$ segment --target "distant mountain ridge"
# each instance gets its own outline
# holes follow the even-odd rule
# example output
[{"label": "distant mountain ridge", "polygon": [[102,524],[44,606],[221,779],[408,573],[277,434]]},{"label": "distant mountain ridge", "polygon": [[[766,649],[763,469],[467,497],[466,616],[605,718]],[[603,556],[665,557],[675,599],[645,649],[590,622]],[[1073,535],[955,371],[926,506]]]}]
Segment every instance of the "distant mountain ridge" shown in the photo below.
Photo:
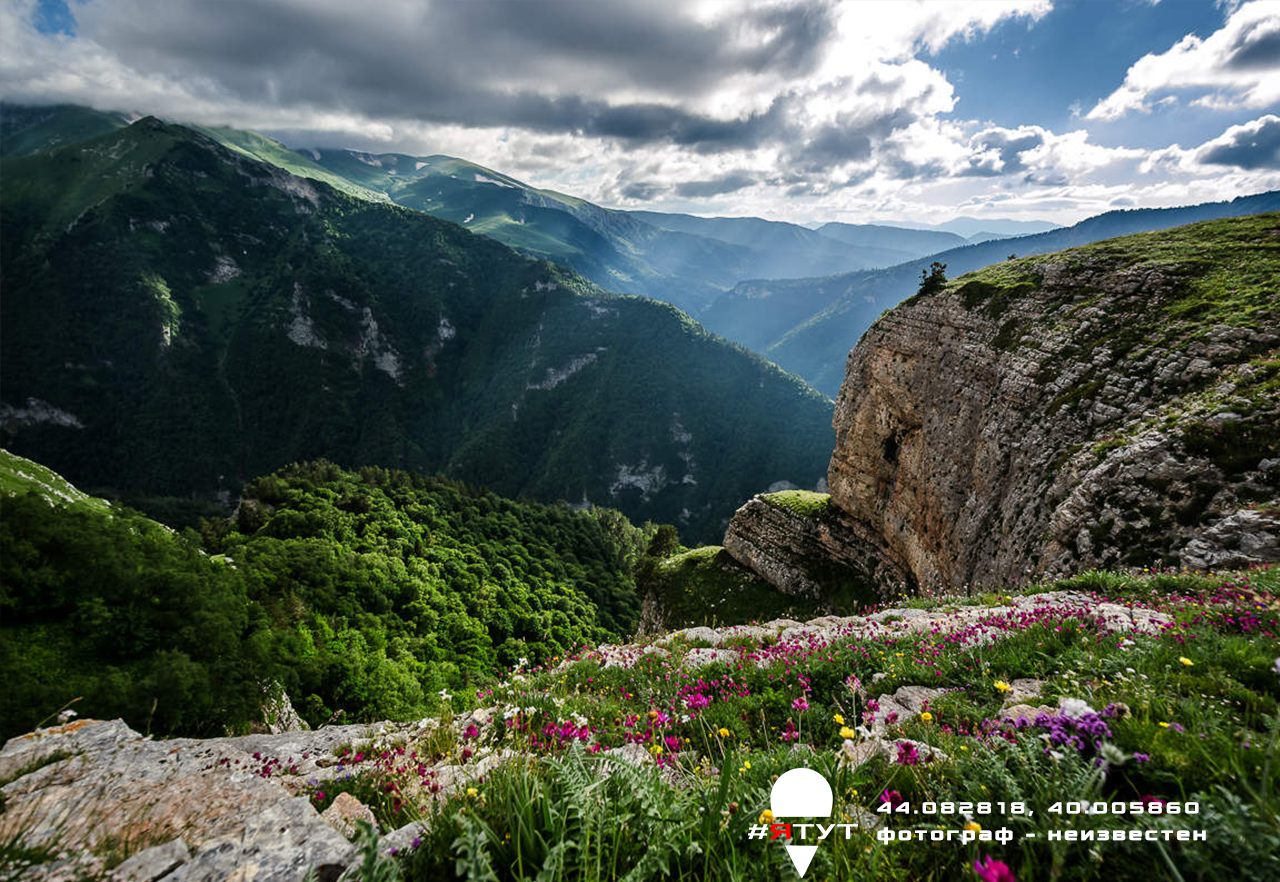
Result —
[{"label": "distant mountain ridge", "polygon": [[715,302],[699,317],[708,328],[745,344],[802,377],[824,393],[835,395],[843,378],[845,358],[860,336],[883,311],[896,305],[916,291],[921,273],[934,261],[945,263],[950,277],[1001,262],[1011,254],[1022,256],[1036,255],[1129,234],[1166,229],[1190,223],[1280,210],[1280,190],[1225,201],[1178,208],[1117,210],[1083,220],[1072,226],[1037,234],[961,246],[888,268],[810,279],[745,281]]}]

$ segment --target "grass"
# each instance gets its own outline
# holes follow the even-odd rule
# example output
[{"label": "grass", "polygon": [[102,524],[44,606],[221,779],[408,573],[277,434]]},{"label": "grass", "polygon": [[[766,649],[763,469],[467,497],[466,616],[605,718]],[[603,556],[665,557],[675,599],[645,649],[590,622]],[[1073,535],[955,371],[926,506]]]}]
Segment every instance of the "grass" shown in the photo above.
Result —
[{"label": "grass", "polygon": [[806,518],[813,519],[820,518],[830,510],[830,494],[801,490],[786,490],[769,494],[762,494],[760,498],[767,503],[775,507],[784,509]]},{"label": "grass", "polygon": [[[1004,615],[1008,594],[936,595],[911,602],[914,608],[991,610],[989,617],[955,635],[890,627],[875,637],[730,642],[738,660],[684,673],[672,658],[644,657],[632,668],[602,668],[587,655],[497,686],[489,700],[508,710],[507,720],[447,748],[465,766],[462,751],[510,751],[513,759],[463,788],[430,793],[383,821],[386,829],[419,817],[427,823],[421,846],[397,860],[401,879],[794,879],[784,849],[747,835],[769,803],[772,780],[800,764],[819,770],[833,786],[835,820],[959,834],[966,823],[1013,833],[1012,842],[890,843],[864,827],[822,842],[806,879],[949,880],[971,878],[974,860],[997,859],[1019,880],[1270,879],[1280,872],[1280,764],[1276,755],[1280,724],[1280,597],[1280,567],[1231,574],[1096,571],[1035,587],[1034,592],[1075,591],[1091,597],[1078,607],[1049,614]],[[1003,697],[996,684],[1022,678],[1040,679],[1046,705],[1065,697],[1089,703],[1105,733],[1076,745],[1052,742],[1049,722],[1017,727],[999,720]],[[868,699],[913,684],[947,689],[921,714],[892,722],[890,754],[856,765],[841,760],[861,736],[843,736],[840,729],[869,723],[877,710]],[[391,751],[367,765],[365,788],[414,792],[419,756]],[[1173,622],[1151,633],[1110,632],[1094,615],[1101,602],[1160,610]],[[1133,830],[1171,831],[1168,843],[1050,840],[1048,835],[1088,829],[1118,835]],[[1196,815],[1134,811],[1151,797],[1200,809]],[[911,762],[901,739],[925,743],[942,752],[934,761]],[[883,813],[881,795],[892,790],[918,814]],[[1085,816],[1070,804],[1106,802],[1104,813]],[[1177,830],[1206,830],[1205,842],[1178,841]],[[628,744],[641,747],[642,765],[620,758]],[[715,552],[701,550],[685,561],[714,560]]]},{"label": "grass", "polygon": [[110,505],[107,501],[85,494],[52,470],[0,448],[0,494],[11,496],[33,491],[52,503],[66,504],[106,514],[110,514]]}]

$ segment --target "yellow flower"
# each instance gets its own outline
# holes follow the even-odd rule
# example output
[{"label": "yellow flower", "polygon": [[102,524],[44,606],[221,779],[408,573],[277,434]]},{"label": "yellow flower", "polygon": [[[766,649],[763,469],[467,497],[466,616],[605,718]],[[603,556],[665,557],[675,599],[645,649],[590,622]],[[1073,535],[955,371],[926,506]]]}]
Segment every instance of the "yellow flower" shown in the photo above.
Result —
[{"label": "yellow flower", "polygon": [[663,752],[663,748],[659,745],[654,744],[650,749],[651,754],[655,756],[659,755]]},{"label": "yellow flower", "polygon": [[964,830],[969,831],[976,833],[981,831],[982,829],[981,825],[975,822],[971,821],[964,825]]},{"label": "yellow flower", "polygon": [[469,787],[466,791],[467,797],[473,798],[478,796],[478,790],[473,787]]},{"label": "yellow flower", "polygon": [[718,731],[718,735],[722,738],[727,738],[731,735],[730,731],[726,728],[721,727]]},{"label": "yellow flower", "polygon": [[1167,722],[1163,722],[1163,721],[1158,723],[1159,726],[1163,728],[1168,728],[1170,724]]},{"label": "yellow flower", "polygon": [[932,722],[933,717],[931,713],[926,711],[921,714],[921,720],[926,723]]},{"label": "yellow flower", "polygon": [[1001,693],[1004,693],[1011,690],[1012,688],[1008,683],[1002,680],[997,680],[994,684],[995,689]]},{"label": "yellow flower", "polygon": [[743,768],[747,770],[751,769],[751,764],[749,761],[745,761],[744,764]]},{"label": "yellow flower", "polygon": [[841,714],[837,713],[833,717],[834,722],[838,725],[844,726],[844,719]]},{"label": "yellow flower", "polygon": [[856,736],[856,732],[845,725],[840,730],[839,734],[842,739],[854,739]]},{"label": "yellow flower", "polygon": [[1194,662],[1186,657],[1180,657],[1179,660],[1180,663],[1185,666],[1193,666]]},{"label": "yellow flower", "polygon": [[770,824],[774,821],[775,817],[772,811],[766,808],[760,815],[758,819],[758,824]]},{"label": "yellow flower", "polygon": [[894,654],[899,658],[904,657],[904,654],[900,652]]}]

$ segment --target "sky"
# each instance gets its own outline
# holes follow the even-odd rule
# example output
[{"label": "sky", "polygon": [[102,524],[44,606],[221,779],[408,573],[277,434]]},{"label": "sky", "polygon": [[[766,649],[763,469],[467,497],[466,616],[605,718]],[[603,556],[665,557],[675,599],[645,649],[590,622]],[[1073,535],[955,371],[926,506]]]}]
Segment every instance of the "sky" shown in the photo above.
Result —
[{"label": "sky", "polygon": [[295,147],[347,147],[365,151],[456,155],[524,180],[612,207],[812,221],[939,223],[956,216],[1048,220],[1066,224],[1114,208],[1180,206],[1280,188],[1280,0],[844,0],[607,0],[360,0],[0,0],[0,98],[21,103],[64,102],[258,130]]}]

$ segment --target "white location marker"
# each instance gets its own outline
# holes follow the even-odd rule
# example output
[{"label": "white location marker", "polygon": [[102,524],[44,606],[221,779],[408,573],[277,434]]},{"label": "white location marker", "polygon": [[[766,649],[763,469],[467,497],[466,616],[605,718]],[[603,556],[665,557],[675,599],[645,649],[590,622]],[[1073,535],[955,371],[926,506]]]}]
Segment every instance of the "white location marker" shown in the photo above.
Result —
[{"label": "white location marker", "polygon": [[[788,817],[830,817],[833,805],[833,795],[828,781],[818,772],[805,768],[795,768],[781,775],[772,787],[770,805],[775,818]],[[787,845],[785,847],[799,875],[803,878],[816,853],[817,845]]]}]

